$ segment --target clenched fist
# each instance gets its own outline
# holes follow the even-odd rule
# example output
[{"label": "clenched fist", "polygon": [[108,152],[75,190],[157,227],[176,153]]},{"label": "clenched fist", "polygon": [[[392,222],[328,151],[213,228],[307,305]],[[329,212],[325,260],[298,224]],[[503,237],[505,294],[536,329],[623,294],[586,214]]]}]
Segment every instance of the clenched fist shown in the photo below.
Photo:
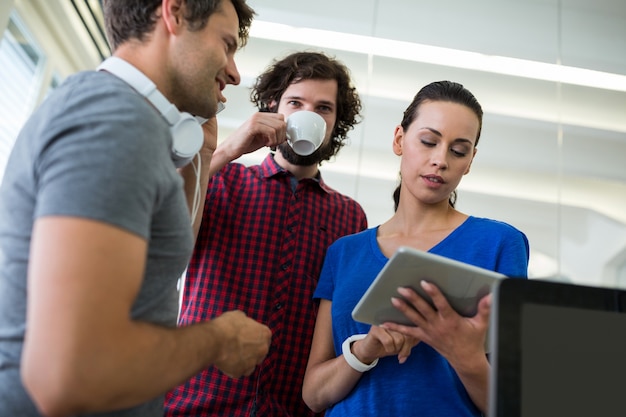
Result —
[{"label": "clenched fist", "polygon": [[268,352],[272,334],[268,327],[248,317],[242,311],[231,311],[223,314],[212,321],[213,325],[218,327],[221,340],[219,353],[216,358],[214,365],[227,375],[233,378],[250,375],[263,360]]}]

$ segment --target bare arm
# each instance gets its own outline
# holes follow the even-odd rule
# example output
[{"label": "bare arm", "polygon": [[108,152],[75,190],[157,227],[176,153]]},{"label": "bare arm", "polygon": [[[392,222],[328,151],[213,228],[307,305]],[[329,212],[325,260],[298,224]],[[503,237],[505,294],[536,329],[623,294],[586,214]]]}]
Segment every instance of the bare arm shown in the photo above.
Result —
[{"label": "bare arm", "polygon": [[[327,300],[321,300],[314,332],[312,346],[303,384],[303,398],[306,404],[315,412],[320,412],[346,397],[358,382],[362,374],[350,367],[342,355],[336,357],[333,345],[332,333],[331,302]],[[366,364],[370,364],[378,358],[385,356],[398,355],[401,363],[409,356],[412,347],[418,342],[414,339],[406,337],[399,333],[386,330],[373,325],[366,338],[352,343],[351,350],[359,361]]]},{"label": "bare arm", "polygon": [[253,114],[249,119],[218,146],[213,157],[209,171],[209,175],[213,175],[227,164],[245,154],[253,152],[265,146],[270,147],[276,146],[286,140],[286,125],[283,114],[277,113],[271,113],[259,112]]},{"label": "bare arm", "polygon": [[441,292],[435,285],[423,283],[422,287],[432,299],[436,309],[432,308],[427,302],[411,289],[401,288],[397,290],[407,302],[395,297],[392,301],[395,307],[401,310],[417,327],[404,326],[387,322],[384,327],[419,338],[427,343],[445,357],[456,372],[473,402],[485,414],[487,410],[488,382],[490,367],[484,349],[484,342],[488,326],[491,302],[491,296],[484,297],[480,302],[478,312],[474,317],[461,317],[453,310]]},{"label": "bare arm", "polygon": [[303,382],[303,398],[306,404],[315,412],[321,412],[346,396],[358,382],[362,374],[356,371],[349,366],[342,356],[337,357],[334,350],[332,336],[331,307],[332,303],[328,300],[321,300],[318,312],[310,354]]},{"label": "bare arm", "polygon": [[162,394],[206,367],[214,365],[226,373],[235,377],[251,373],[267,352],[271,335],[268,328],[248,318],[241,312],[227,313],[214,320],[183,328],[168,328],[130,319],[130,311],[143,279],[147,246],[144,240],[123,230],[92,220],[64,217],[46,217],[36,221],[31,248],[28,281],[27,333],[22,358],[22,379],[27,390],[43,413],[53,417],[113,410],[133,406]]}]

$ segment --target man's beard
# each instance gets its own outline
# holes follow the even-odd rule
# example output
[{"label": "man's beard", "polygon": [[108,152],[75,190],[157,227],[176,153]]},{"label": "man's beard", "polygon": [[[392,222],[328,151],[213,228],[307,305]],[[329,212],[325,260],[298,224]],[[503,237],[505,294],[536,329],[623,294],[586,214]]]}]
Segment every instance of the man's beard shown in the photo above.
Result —
[{"label": "man's beard", "polygon": [[277,148],[286,160],[293,165],[300,166],[318,165],[322,161],[330,159],[333,155],[333,149],[330,143],[324,143],[315,151],[311,154],[306,156],[298,155],[287,142],[282,142]]}]

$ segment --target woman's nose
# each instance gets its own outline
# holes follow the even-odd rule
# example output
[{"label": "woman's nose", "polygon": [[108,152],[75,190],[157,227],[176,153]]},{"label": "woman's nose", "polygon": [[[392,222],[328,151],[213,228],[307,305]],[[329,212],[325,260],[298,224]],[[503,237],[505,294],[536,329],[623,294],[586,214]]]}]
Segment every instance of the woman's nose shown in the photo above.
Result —
[{"label": "woman's nose", "polygon": [[431,160],[431,165],[436,166],[440,169],[446,169],[448,165],[446,157],[447,157],[447,152],[444,150],[437,150],[432,153]]}]

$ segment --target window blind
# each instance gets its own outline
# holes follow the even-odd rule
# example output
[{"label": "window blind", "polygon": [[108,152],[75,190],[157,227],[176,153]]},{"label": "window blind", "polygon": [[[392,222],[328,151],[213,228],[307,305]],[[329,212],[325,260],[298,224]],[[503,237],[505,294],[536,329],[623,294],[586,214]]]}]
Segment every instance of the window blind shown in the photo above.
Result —
[{"label": "window blind", "polygon": [[0,183],[3,178],[7,161],[16,138],[21,128],[30,114],[36,102],[41,82],[45,56],[15,12],[10,15],[9,23],[0,43]]}]

